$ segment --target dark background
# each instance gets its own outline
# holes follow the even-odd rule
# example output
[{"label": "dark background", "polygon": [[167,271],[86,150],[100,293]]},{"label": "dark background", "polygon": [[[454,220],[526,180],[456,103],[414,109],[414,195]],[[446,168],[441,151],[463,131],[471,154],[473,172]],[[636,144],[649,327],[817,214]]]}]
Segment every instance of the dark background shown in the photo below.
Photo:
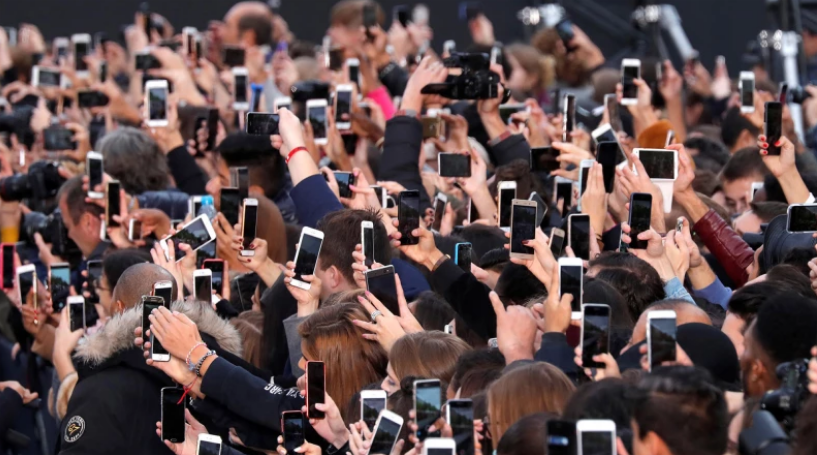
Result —
[{"label": "dark background", "polygon": [[[764,27],[770,26],[769,17],[765,11],[765,0],[664,0],[676,6],[693,47],[699,50],[702,62],[711,69],[716,55],[725,55],[733,78],[743,67],[741,56],[748,42]],[[0,0],[0,25],[14,25],[24,21],[38,26],[48,39],[58,36],[69,36],[73,33],[105,31],[118,38],[120,26],[133,21],[134,14],[142,0]],[[178,32],[184,26],[194,26],[203,30],[209,20],[220,20],[236,0],[164,0],[151,2],[151,9],[169,19]],[[281,0],[280,11],[297,37],[319,43],[328,26],[330,8],[337,0]],[[506,44],[525,39],[524,28],[515,16],[519,10],[536,2],[532,0],[482,0],[479,5],[494,24],[496,38]],[[435,33],[434,48],[440,50],[445,39],[455,39],[462,50],[470,40],[466,25],[458,19],[459,0],[427,0],[431,13],[431,25]],[[575,23],[582,27],[607,56],[613,55],[625,46],[619,39],[601,33],[579,13],[579,9],[603,17],[597,10],[581,7],[587,0],[563,0]],[[613,14],[625,20],[633,10],[633,0],[594,0]],[[394,5],[419,3],[403,0],[379,0],[388,17]]]}]

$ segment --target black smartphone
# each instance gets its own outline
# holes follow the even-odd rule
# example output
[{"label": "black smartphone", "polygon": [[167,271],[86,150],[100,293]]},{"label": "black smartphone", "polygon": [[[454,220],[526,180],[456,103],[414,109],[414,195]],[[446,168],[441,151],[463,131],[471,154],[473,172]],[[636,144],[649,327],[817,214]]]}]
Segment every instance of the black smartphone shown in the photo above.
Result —
[{"label": "black smartphone", "polygon": [[431,230],[436,233],[440,232],[442,225],[443,217],[445,213],[445,208],[447,204],[447,196],[439,192],[434,199],[434,218],[432,223]]},{"label": "black smartphone", "polygon": [[516,181],[512,182],[500,182],[497,186],[498,190],[498,203],[499,227],[508,231],[511,225],[512,205],[513,199],[516,199]]},{"label": "black smartphone", "polygon": [[302,411],[284,411],[281,416],[282,433],[284,441],[284,447],[287,453],[295,453],[295,449],[299,448],[306,442],[305,437],[305,420]]},{"label": "black smartphone", "polygon": [[638,149],[638,157],[642,164],[648,176],[652,179],[657,179],[674,180],[676,177],[676,160],[677,154],[674,150],[658,149]]},{"label": "black smartphone", "polygon": [[393,8],[393,19],[398,21],[404,28],[408,26],[409,20],[409,16],[410,18],[408,7],[404,5],[398,5]]},{"label": "black smartphone", "polygon": [[568,216],[568,244],[578,259],[590,260],[590,219],[589,215],[584,215],[574,214]]},{"label": "black smartphone", "polygon": [[355,184],[355,180],[353,174],[350,172],[334,171],[334,175],[338,185],[339,196],[343,198],[349,198],[354,197],[350,186]]},{"label": "black smartphone", "polygon": [[204,261],[202,267],[211,270],[212,274],[211,281],[213,291],[214,289],[219,295],[223,294],[223,281],[224,265],[224,261],[220,259],[208,259]]},{"label": "black smartphone", "polygon": [[249,188],[250,184],[249,177],[249,172],[247,167],[236,167],[235,170],[236,182],[236,186],[239,191],[239,198],[241,206],[243,206],[243,202],[249,197]]},{"label": "black smartphone", "polygon": [[94,152],[89,152],[86,158],[86,171],[89,178],[89,188],[88,195],[99,199],[103,198],[103,194],[96,192],[95,188],[103,183],[103,164],[102,155]]},{"label": "black smartphone", "polygon": [[547,439],[547,453],[550,455],[577,455],[576,430],[576,426],[575,422],[560,420],[551,420],[546,423]]},{"label": "black smartphone", "polygon": [[368,291],[372,293],[377,298],[392,312],[397,311],[399,314],[399,306],[397,300],[397,291],[395,277],[395,270],[393,265],[386,266],[365,272],[365,278]]},{"label": "black smartphone", "polygon": [[230,67],[240,67],[245,65],[245,51],[243,48],[231,46],[225,46],[223,50],[223,60],[224,64]]},{"label": "black smartphone", "polygon": [[84,330],[86,326],[85,304],[84,299],[80,298],[72,298],[71,302],[67,303],[69,315],[69,330],[72,332],[78,330]]},{"label": "black smartphone", "polygon": [[769,146],[767,150],[769,155],[780,155],[781,151],[781,147],[774,145],[779,141],[782,136],[782,119],[783,107],[780,102],[766,102],[765,105],[764,130],[764,134],[766,137],[766,141]]},{"label": "black smartphone", "polygon": [[49,280],[49,290],[51,294],[53,311],[58,314],[66,305],[70,290],[70,269],[69,264],[65,263],[54,264],[50,267]]},{"label": "black smartphone", "polygon": [[83,90],[77,92],[77,99],[78,107],[83,108],[103,107],[108,105],[110,101],[107,95],[101,92],[93,90]]},{"label": "black smartphone", "polygon": [[88,289],[90,296],[87,302],[93,304],[99,303],[99,298],[96,292],[95,284],[100,278],[102,274],[102,260],[89,260],[87,263],[87,271],[88,275],[87,279]]},{"label": "black smartphone", "polygon": [[631,240],[629,247],[631,249],[646,249],[648,241],[638,239],[638,234],[650,230],[652,203],[652,195],[649,193],[632,193],[630,200],[630,208],[628,222],[631,228],[630,236]]},{"label": "black smartphone", "polygon": [[616,166],[623,161],[624,156],[618,143],[616,142],[600,142],[597,147],[597,160],[602,166],[603,177],[606,193],[611,194],[614,188],[615,174]]},{"label": "black smartphone", "polygon": [[119,216],[121,211],[120,202],[120,190],[121,186],[119,181],[112,180],[107,182],[106,189],[106,227],[119,227],[121,224],[112,217],[115,215]]},{"label": "black smartphone", "polygon": [[677,324],[676,315],[674,311],[653,311],[648,314],[648,330],[647,334],[648,354],[648,361],[651,368],[655,366],[660,366],[663,362],[676,360],[677,356],[676,352]]},{"label": "black smartphone", "polygon": [[374,252],[375,248],[374,231],[374,226],[372,222],[364,221],[361,224],[361,243],[362,251],[365,257],[365,265],[370,268],[376,260]]},{"label": "black smartphone", "polygon": [[570,211],[570,208],[573,204],[572,198],[573,194],[573,182],[568,180],[557,177],[554,184],[555,185],[554,194],[554,205],[557,205],[559,200],[563,199],[562,218]]},{"label": "black smartphone", "polygon": [[580,168],[580,177],[579,186],[580,188],[579,195],[580,200],[586,190],[589,177],[589,172],[591,168],[594,163],[590,163],[588,159],[586,165],[584,160],[583,160],[583,164]]},{"label": "black smartphone", "polygon": [[536,203],[532,201],[527,201],[515,200],[512,206],[511,235],[510,244],[510,256],[515,257],[524,258],[518,255],[532,256],[534,253],[534,248],[524,245],[524,242],[535,238],[537,223],[537,213],[538,209]]},{"label": "black smartphone", "polygon": [[400,245],[413,245],[418,243],[419,239],[411,234],[413,230],[419,228],[420,224],[420,198],[419,191],[415,190],[408,190],[400,193],[398,199],[399,199],[398,206],[398,229],[401,234]]},{"label": "black smartphone", "polygon": [[258,203],[257,199],[251,198],[253,199],[245,199],[243,207],[243,217],[241,225],[241,235],[243,239],[241,255],[244,256],[251,256],[255,253],[249,248],[257,234],[257,225]]},{"label": "black smartphone", "polygon": [[141,71],[145,72],[152,69],[159,69],[163,67],[160,62],[152,53],[141,53],[135,55],[135,68],[137,71]]},{"label": "black smartphone", "polygon": [[438,156],[438,172],[441,177],[471,177],[471,167],[470,156],[466,154],[456,153],[440,153]]},{"label": "black smartphone", "polygon": [[57,126],[55,127],[50,127],[43,130],[44,142],[44,147],[46,151],[76,150],[77,144],[73,139],[74,132],[66,128]]},{"label": "black smartphone", "polygon": [[[340,90],[340,89],[336,90],[335,97],[335,119],[337,123],[344,123],[349,125],[351,121],[352,97],[352,86],[344,86],[349,89]],[[351,74],[353,66],[350,66],[350,81],[355,84],[358,78],[352,79]],[[349,126],[342,129],[348,130]]]},{"label": "black smartphone", "polygon": [[473,248],[471,243],[459,243],[455,245],[455,262],[464,272],[469,273],[471,272],[472,256],[472,252]]},{"label": "black smartphone", "polygon": [[586,304],[582,306],[582,314],[583,318],[582,323],[581,339],[582,347],[582,363],[584,368],[604,368],[606,364],[592,360],[594,356],[610,352],[610,306],[602,304]]},{"label": "black smartphone", "polygon": [[797,204],[788,206],[787,221],[787,231],[791,232],[810,233],[817,232],[817,205],[813,204]]},{"label": "black smartphone", "polygon": [[319,411],[314,405],[325,403],[325,367],[324,362],[312,361],[308,361],[306,371],[307,393],[306,399],[307,407],[307,415],[309,419],[323,419],[325,415],[324,411]]},{"label": "black smartphone", "polygon": [[6,290],[13,289],[15,276],[14,256],[15,252],[15,244],[11,243],[5,243],[1,245],[2,251],[2,269],[3,289]]},{"label": "black smartphone", "polygon": [[581,311],[582,298],[583,292],[583,280],[584,270],[580,260],[572,258],[562,258],[559,262],[559,270],[560,296],[567,294],[573,295],[573,299],[571,305],[572,312],[577,312]]},{"label": "black smartphone", "polygon": [[456,445],[455,455],[474,455],[475,451],[474,444],[474,431],[473,422],[474,418],[473,403],[471,399],[455,399],[449,400],[446,404],[446,419],[452,430],[452,435]]},{"label": "black smartphone", "polygon": [[176,443],[184,442],[185,438],[185,414],[186,402],[183,389],[175,387],[166,387],[161,389],[161,423],[162,421],[161,439]]},{"label": "black smartphone", "polygon": [[108,66],[106,61],[102,61],[100,64],[99,69],[99,79],[101,83],[105,83],[107,81],[108,71]]},{"label": "black smartphone", "polygon": [[572,133],[576,125],[576,99],[574,94],[566,94],[564,98],[563,136],[562,138],[563,142],[570,142],[570,133]]},{"label": "black smartphone", "polygon": [[218,131],[219,112],[218,109],[208,109],[207,126],[208,130],[207,145],[206,150],[210,151],[214,150]]},{"label": "black smartphone", "polygon": [[416,435],[419,441],[423,441],[429,437],[435,437],[439,434],[439,430],[433,432],[429,432],[429,427],[441,416],[441,382],[437,379],[432,379],[428,380],[418,380],[414,381],[414,406],[418,430]]},{"label": "black smartphone", "polygon": [[272,114],[253,112],[247,113],[247,121],[245,127],[247,133],[253,135],[269,136],[279,134],[279,114]]},{"label": "black smartphone", "polygon": [[559,155],[559,151],[549,146],[545,147],[537,147],[531,148],[531,170],[535,172],[541,172],[550,173],[560,168],[560,162],[555,159]]},{"label": "black smartphone", "polygon": [[240,207],[242,200],[240,196],[239,188],[233,187],[225,187],[220,190],[220,211],[232,227],[238,224]]},{"label": "black smartphone", "polygon": [[551,251],[555,258],[559,258],[561,256],[564,245],[565,237],[565,232],[561,229],[557,228],[553,228],[551,232],[550,239],[550,247]]}]

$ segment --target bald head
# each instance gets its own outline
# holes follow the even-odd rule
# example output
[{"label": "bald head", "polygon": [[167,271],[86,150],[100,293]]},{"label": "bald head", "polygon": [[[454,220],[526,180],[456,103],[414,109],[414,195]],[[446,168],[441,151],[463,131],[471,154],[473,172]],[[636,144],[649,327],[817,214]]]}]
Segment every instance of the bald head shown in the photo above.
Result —
[{"label": "bald head", "polygon": [[267,44],[271,44],[272,34],[272,22],[273,16],[269,8],[265,3],[256,1],[246,1],[235,4],[227,13],[224,19],[225,27],[223,31],[223,39],[225,44],[232,45],[241,45],[245,47]]},{"label": "bald head", "polygon": [[130,267],[123,272],[118,281],[113,291],[113,299],[117,308],[121,308],[122,311],[135,306],[141,301],[142,296],[151,295],[154,284],[160,281],[171,281],[172,285],[172,295],[178,296],[178,287],[175,279],[172,274],[163,268],[155,264],[149,263],[142,263]]},{"label": "bald head", "polygon": [[633,331],[632,339],[630,344],[634,345],[646,339],[646,332],[648,313],[652,311],[668,310],[675,311],[676,315],[676,323],[678,326],[690,323],[700,323],[712,326],[711,318],[706,314],[706,312],[696,305],[684,300],[664,300],[655,303],[647,308],[640,316]]}]

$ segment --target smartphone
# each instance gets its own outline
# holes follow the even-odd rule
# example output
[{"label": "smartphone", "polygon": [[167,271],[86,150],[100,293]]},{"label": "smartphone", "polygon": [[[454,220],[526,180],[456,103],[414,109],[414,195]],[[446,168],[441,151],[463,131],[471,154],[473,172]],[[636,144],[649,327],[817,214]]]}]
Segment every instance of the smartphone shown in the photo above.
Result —
[{"label": "smartphone", "polygon": [[764,187],[764,182],[752,182],[751,187],[750,203],[751,201],[752,203],[755,199],[757,192],[763,189]]},{"label": "smartphone", "polygon": [[94,283],[101,278],[102,272],[102,260],[89,260],[87,264],[88,280],[87,278],[88,290],[90,294],[89,303],[94,304],[99,302],[99,298],[96,292],[95,288]]},{"label": "smartphone", "polygon": [[590,219],[589,215],[579,214],[573,214],[568,216],[568,247],[569,245],[578,259],[590,260]]},{"label": "smartphone", "polygon": [[550,173],[560,168],[561,164],[556,159],[559,155],[559,151],[549,146],[545,147],[537,147],[531,148],[531,157],[530,161],[531,165],[531,171],[538,172]]},{"label": "smartphone", "polygon": [[194,293],[196,300],[208,303],[212,303],[213,299],[212,290],[212,271],[208,269],[198,269],[193,272],[194,284]]},{"label": "smartphone", "polygon": [[536,201],[512,199],[512,207],[510,249],[510,257],[525,260],[533,259],[534,255],[534,249],[523,244],[523,241],[534,240],[537,226],[537,215],[538,207]]},{"label": "smartphone", "polygon": [[241,235],[243,239],[242,249],[240,253],[243,257],[254,256],[255,252],[250,247],[257,234],[257,222],[258,200],[253,198],[244,199],[243,210],[243,217],[241,225]]},{"label": "smartphone", "polygon": [[106,227],[119,227],[120,223],[113,218],[114,214],[118,216],[121,214],[120,201],[120,182],[116,180],[107,181],[106,190]]},{"label": "smartphone", "polygon": [[231,71],[234,83],[233,104],[233,110],[243,112],[249,110],[249,89],[250,87],[248,70],[244,67],[233,67]]},{"label": "smartphone", "polygon": [[769,146],[767,150],[769,155],[780,155],[781,151],[781,147],[774,145],[779,141],[782,136],[782,119],[783,107],[780,102],[765,102],[764,127],[764,134],[766,137],[766,141]]},{"label": "smartphone", "polygon": [[678,156],[676,150],[666,149],[641,149],[637,148],[633,150],[633,154],[639,158],[648,176],[653,180],[673,181],[677,178],[678,168]]},{"label": "smartphone", "polygon": [[304,227],[301,232],[298,249],[295,256],[295,276],[292,280],[291,285],[305,290],[310,290],[311,284],[302,280],[301,276],[308,275],[313,275],[315,270],[316,264],[320,251],[324,236],[323,232],[308,227]]},{"label": "smartphone", "polygon": [[399,308],[397,298],[397,291],[395,277],[395,270],[393,264],[375,269],[366,271],[364,274],[367,290],[373,294],[377,298],[390,310],[399,312]]},{"label": "smartphone", "polygon": [[220,259],[207,259],[203,261],[202,268],[207,269],[211,271],[211,283],[212,289],[216,291],[217,294],[221,295],[223,294],[224,274],[224,261]]},{"label": "smartphone", "polygon": [[104,107],[108,105],[110,101],[107,95],[99,91],[93,90],[81,90],[77,92],[77,105],[81,108],[87,108]]},{"label": "smartphone", "polygon": [[152,127],[165,127],[169,124],[167,115],[168,109],[168,82],[165,80],[151,80],[146,82],[145,87],[145,104],[147,107],[147,126]]},{"label": "smartphone", "polygon": [[638,235],[643,232],[650,230],[652,203],[652,195],[649,193],[632,193],[630,200],[630,208],[628,222],[631,228],[630,236],[632,240],[628,248],[635,249],[646,249],[648,241],[638,239]]},{"label": "smartphone", "polygon": [[562,216],[563,218],[570,210],[570,208],[573,204],[572,200],[573,194],[573,181],[569,179],[558,176],[554,178],[554,205],[558,205],[558,200],[563,199]]},{"label": "smartphone", "polygon": [[449,438],[429,438],[424,441],[422,455],[455,455],[456,451],[456,444],[454,440]]},{"label": "smartphone", "polygon": [[75,150],[77,145],[73,138],[74,132],[66,128],[58,126],[53,126],[43,130],[44,144],[45,151],[52,151]]},{"label": "smartphone", "polygon": [[215,143],[217,136],[218,131],[219,113],[218,109],[208,109],[207,125],[208,131],[206,150],[211,151],[215,148]]},{"label": "smartphone", "polygon": [[242,200],[240,196],[240,190],[236,187],[223,187],[220,191],[220,203],[219,210],[231,226],[238,224],[239,219],[240,205]]},{"label": "smartphone", "polygon": [[168,280],[165,280],[156,282],[153,286],[152,295],[156,297],[162,298],[168,308],[170,308],[170,304],[174,301],[172,290],[172,282]]},{"label": "smartphone", "polygon": [[382,187],[378,185],[371,185],[368,187],[373,190],[378,197],[382,208],[388,208],[389,199],[387,191]]},{"label": "smartphone", "polygon": [[[334,99],[335,119],[335,123],[338,130],[341,131],[349,130],[351,127],[351,119],[352,97],[354,86],[350,84],[342,84],[337,86]],[[349,79],[353,82],[357,80]]]},{"label": "smartphone", "polygon": [[791,204],[787,210],[787,231],[794,233],[810,233],[817,232],[817,204]]},{"label": "smartphone", "polygon": [[343,198],[353,198],[353,193],[349,185],[355,185],[355,180],[353,174],[350,172],[334,171],[333,173],[338,185],[339,192],[339,196]]},{"label": "smartphone", "polygon": [[403,424],[403,418],[392,412],[384,409],[380,414],[372,431],[373,436],[371,445],[368,453],[373,454],[390,454],[400,434]]},{"label": "smartphone", "polygon": [[360,412],[361,418],[366,424],[368,428],[374,428],[376,424],[380,412],[386,409],[387,399],[387,395],[385,391],[381,390],[364,390],[360,392]]},{"label": "smartphone", "polygon": [[634,82],[635,79],[640,79],[641,75],[641,62],[637,59],[624,59],[623,58],[621,68],[622,99],[620,103],[622,105],[636,105],[637,103],[638,89]]},{"label": "smartphone", "polygon": [[548,210],[548,207],[544,200],[540,197],[536,191],[532,191],[528,199],[530,201],[535,202],[537,206],[536,219],[535,225],[541,228],[544,222],[544,217]]},{"label": "smartphone", "polygon": [[151,52],[142,52],[135,54],[135,68],[137,71],[146,72],[152,69],[159,69],[163,67],[160,62]]},{"label": "smartphone", "polygon": [[623,129],[620,116],[619,109],[619,105],[615,94],[606,94],[604,98],[605,106],[607,110],[608,114],[609,120],[610,125],[615,132],[619,132]]},{"label": "smartphone", "polygon": [[401,234],[400,245],[413,245],[418,243],[419,239],[413,236],[411,232],[415,229],[419,228],[420,224],[420,198],[419,191],[415,190],[408,190],[400,193],[398,199],[398,229]]},{"label": "smartphone", "polygon": [[78,330],[86,330],[85,309],[85,299],[81,296],[68,296],[66,303],[68,307],[69,315],[69,328],[71,332]]},{"label": "smartphone", "polygon": [[102,154],[97,152],[87,152],[86,161],[86,172],[89,178],[89,186],[88,197],[95,199],[102,199],[104,195],[103,193],[95,190],[96,187],[102,185],[103,175],[103,167]]},{"label": "smartphone", "polygon": [[52,299],[52,306],[55,313],[59,313],[66,306],[71,284],[70,275],[70,267],[68,263],[58,263],[50,266],[49,273],[49,289]]},{"label": "smartphone", "polygon": [[550,241],[550,247],[551,251],[555,258],[559,258],[561,256],[564,244],[565,236],[564,230],[558,228],[554,228],[551,230]]},{"label": "smartphone", "polygon": [[655,366],[660,366],[663,362],[676,360],[676,337],[677,331],[675,311],[669,310],[664,310],[660,311],[652,311],[648,313],[648,328],[647,333],[648,355],[648,362],[651,368]]},{"label": "smartphone", "polygon": [[618,143],[614,141],[610,142],[598,142],[596,156],[598,161],[602,166],[603,179],[606,193],[611,194],[614,188],[615,175],[615,171],[618,164],[626,160]]},{"label": "smartphone", "polygon": [[327,130],[328,126],[326,113],[327,107],[327,103],[326,99],[309,99],[306,105],[307,109],[306,111],[308,119],[312,128],[315,144],[320,145],[326,145],[328,142]]},{"label": "smartphone", "polygon": [[586,190],[589,177],[589,171],[596,161],[592,159],[585,159],[580,162],[579,171],[579,196],[577,205],[577,209],[581,212],[581,206],[582,198],[583,194]]},{"label": "smartphone", "polygon": [[166,387],[161,389],[161,420],[162,424],[161,435],[161,439],[176,443],[184,442],[185,438],[185,415],[186,401],[184,398],[184,390],[179,387]]},{"label": "smartphone", "polygon": [[434,219],[431,228],[432,232],[439,233],[441,228],[443,217],[445,213],[445,209],[447,204],[447,197],[444,193],[439,193],[435,196],[434,205]]},{"label": "smartphone", "polygon": [[453,435],[453,440],[456,445],[456,455],[475,455],[474,442],[474,431],[473,422],[474,418],[473,403],[471,399],[454,399],[448,401],[446,405],[446,421],[451,427]]},{"label": "smartphone", "polygon": [[16,246],[12,243],[4,243],[0,244],[0,248],[2,248],[2,270],[3,290],[9,290],[14,288],[15,270],[14,258]]},{"label": "smartphone", "polygon": [[457,243],[455,246],[455,254],[454,261],[464,272],[469,273],[471,272],[472,256],[472,250],[473,248],[471,243]]},{"label": "smartphone", "polygon": [[615,132],[609,123],[606,123],[599,126],[599,127],[592,131],[591,135],[595,143],[598,144],[601,142],[617,142],[617,137]]},{"label": "smartphone", "polygon": [[160,240],[160,247],[164,250],[166,255],[168,250],[168,241],[172,239],[175,252],[175,256],[177,262],[184,258],[184,252],[179,247],[179,243],[185,243],[189,245],[193,251],[197,250],[203,246],[215,240],[216,237],[210,220],[207,215],[202,215],[195,218],[183,226],[182,229],[171,236]]},{"label": "smartphone", "polygon": [[61,87],[62,81],[62,76],[59,70],[36,66],[32,67],[32,85],[36,87]]},{"label": "smartphone", "polygon": [[319,411],[314,405],[325,403],[325,367],[324,362],[314,361],[307,361],[306,374],[307,392],[306,396],[307,416],[310,419],[323,419],[325,415],[324,411]]},{"label": "smartphone", "polygon": [[374,244],[374,231],[373,222],[369,221],[361,221],[361,243],[362,251],[365,257],[365,266],[370,267],[376,261],[374,254],[375,245]]},{"label": "smartphone", "polygon": [[564,94],[563,113],[563,131],[562,140],[569,143],[571,138],[570,135],[575,128],[576,124],[576,99],[574,94]]},{"label": "smartphone", "polygon": [[73,34],[71,40],[73,47],[74,63],[77,77],[83,78],[88,76],[88,66],[84,59],[87,56],[91,53],[91,36],[88,34]]},{"label": "smartphone", "polygon": [[582,350],[582,362],[583,368],[604,368],[605,364],[601,362],[595,362],[593,359],[594,356],[610,352],[610,306],[603,304],[585,304],[581,306],[582,316],[581,336]]},{"label": "smartphone", "polygon": [[571,421],[553,419],[546,422],[547,444],[547,453],[550,455],[577,455],[576,448],[577,445],[576,440],[576,423]]},{"label": "smartphone", "polygon": [[282,434],[284,441],[283,445],[287,453],[295,453],[295,449],[299,448],[306,442],[305,437],[306,426],[303,412],[299,411],[284,411],[281,415]]},{"label": "smartphone", "polygon": [[740,76],[739,86],[741,105],[741,113],[754,113],[755,111],[754,99],[755,83],[755,74],[751,71],[741,71]]},{"label": "smartphone", "polygon": [[558,258],[559,272],[559,295],[569,294],[573,295],[573,300],[571,306],[574,320],[581,318],[581,308],[583,289],[583,278],[584,272],[582,259],[578,258]]},{"label": "smartphone", "polygon": [[415,380],[413,384],[414,390],[414,406],[416,421],[418,428],[416,435],[419,441],[423,441],[429,437],[438,437],[439,429],[433,433],[428,432],[429,427],[440,417],[441,411],[441,385],[439,379],[432,379],[428,380]]},{"label": "smartphone", "polygon": [[142,304],[142,322],[143,336],[147,331],[150,327],[149,315],[150,315],[152,311],[160,307],[164,307],[169,308],[169,305],[166,304],[163,298],[155,296],[142,296],[141,300]]},{"label": "smartphone", "polygon": [[270,136],[279,134],[279,121],[280,119],[278,114],[271,114],[255,112],[249,112],[247,115],[245,125],[245,130],[248,134],[255,135]]},{"label": "smartphone", "polygon": [[438,153],[438,174],[442,177],[471,177],[471,167],[470,156],[467,154],[453,152],[449,153]]},{"label": "smartphone", "polygon": [[407,5],[398,5],[393,8],[393,19],[399,22],[404,28],[408,26],[409,20],[409,11]]},{"label": "smartphone", "polygon": [[242,48],[234,46],[224,46],[223,51],[223,60],[224,64],[230,67],[243,67],[245,64],[245,50]]},{"label": "smartphone", "polygon": [[204,433],[200,433],[198,436],[196,455],[221,455],[222,441],[221,436]]},{"label": "smartphone", "polygon": [[498,185],[498,201],[499,223],[499,227],[506,232],[510,230],[511,224],[512,201],[516,198],[516,193],[517,185],[515,181],[501,181]]},{"label": "smartphone", "polygon": [[579,454],[594,455],[616,455],[616,424],[611,420],[595,420],[581,419],[576,424],[576,429]]},{"label": "smartphone", "polygon": [[500,117],[505,125],[509,125],[512,121],[511,116],[516,113],[520,112],[524,112],[528,109],[526,105],[521,103],[510,103],[508,104],[501,104],[499,107],[499,111]]},{"label": "smartphone", "polygon": [[35,298],[34,303],[35,308],[39,307],[36,298],[37,292],[37,280],[35,266],[33,265],[24,265],[16,269],[19,297],[20,304],[25,304],[28,293],[33,289]]},{"label": "smartphone", "polygon": [[291,110],[292,101],[291,97],[279,97],[274,100],[274,112],[277,113],[279,109],[284,108]]}]

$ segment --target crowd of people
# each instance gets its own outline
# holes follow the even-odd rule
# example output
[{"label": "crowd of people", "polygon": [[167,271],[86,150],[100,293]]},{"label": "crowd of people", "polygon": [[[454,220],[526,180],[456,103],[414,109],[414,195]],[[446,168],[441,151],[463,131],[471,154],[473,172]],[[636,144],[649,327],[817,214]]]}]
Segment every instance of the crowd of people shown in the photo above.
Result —
[{"label": "crowd of people", "polygon": [[[629,79],[576,25],[538,30],[529,43],[500,44],[486,15],[472,8],[466,20],[472,41],[432,48],[427,5],[398,9],[390,19],[374,0],[342,0],[333,5],[324,43],[306,42],[268,4],[245,0],[200,31],[170,22],[157,11],[141,10],[119,38],[96,33],[86,49],[28,23],[0,29],[0,229],[4,294],[0,298],[0,453],[121,454],[305,454],[692,455],[754,454],[774,445],[789,445],[790,454],[817,454],[817,315],[817,248],[810,229],[792,232],[788,211],[795,206],[814,206],[817,187],[817,87],[806,85],[801,136],[785,103],[779,137],[769,134],[767,105],[778,100],[780,88],[762,64],[742,69],[718,59],[711,73],[695,58],[681,68],[647,55],[626,55],[640,61],[640,74]],[[167,240],[202,215],[212,235],[196,246]],[[651,179],[645,150],[670,151],[673,178]],[[158,123],[145,84],[165,80],[170,90]],[[515,229],[517,200],[536,201],[537,226]],[[247,130],[250,112],[278,122],[272,135]],[[466,167],[455,177],[441,170],[441,153],[459,155]],[[589,342],[591,308],[603,308],[601,342]],[[651,200],[646,228],[630,225],[642,198]],[[661,317],[673,320],[669,344],[658,350]],[[613,142],[622,164],[610,169],[600,151]],[[565,277],[570,264],[579,264],[578,289],[568,293]],[[256,229],[246,230],[247,200],[257,202]],[[395,282],[373,288],[374,271],[386,268]],[[366,398],[383,396],[385,406],[366,416]],[[753,73],[747,103],[746,86],[736,78],[739,68]],[[339,92],[352,85],[351,107],[343,113]],[[209,270],[211,290],[197,290],[200,270]],[[307,112],[317,99],[325,104],[325,120]],[[804,33],[805,51],[817,53],[814,31]],[[71,272],[68,292],[57,282],[65,263]],[[314,270],[302,270],[308,254],[316,254]],[[584,235],[572,223],[589,219]],[[419,194],[419,216],[408,202]],[[599,140],[601,130],[611,130],[613,139]],[[317,251],[305,244],[322,238]],[[386,422],[399,423],[393,436]]]}]

